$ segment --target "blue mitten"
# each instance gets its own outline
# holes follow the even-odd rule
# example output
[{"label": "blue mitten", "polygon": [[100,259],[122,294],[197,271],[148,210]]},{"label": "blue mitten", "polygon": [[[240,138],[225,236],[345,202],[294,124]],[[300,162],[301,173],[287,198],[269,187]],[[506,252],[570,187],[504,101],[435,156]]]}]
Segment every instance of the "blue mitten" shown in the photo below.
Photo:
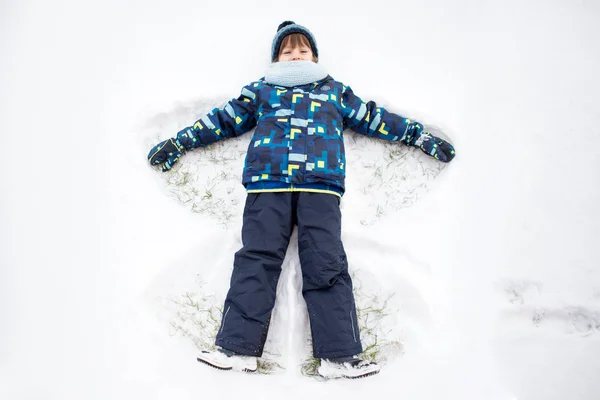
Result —
[{"label": "blue mitten", "polygon": [[432,135],[431,133],[422,131],[423,127],[419,122],[411,122],[404,140],[409,145],[419,147],[424,152],[430,156],[435,158],[440,161],[445,162],[450,162],[455,156],[455,151],[453,146],[445,140]]},{"label": "blue mitten", "polygon": [[455,150],[453,146],[448,142],[438,137],[432,135],[428,132],[422,132],[420,138],[415,142],[415,146],[419,146],[422,151],[438,160],[446,163],[451,161],[455,156]]},{"label": "blue mitten", "polygon": [[151,165],[157,165],[162,164],[162,171],[165,172],[171,169],[174,164],[178,161],[180,157],[185,151],[184,147],[180,143],[178,139],[173,139],[173,138],[161,142],[151,149],[148,155],[148,159]]}]

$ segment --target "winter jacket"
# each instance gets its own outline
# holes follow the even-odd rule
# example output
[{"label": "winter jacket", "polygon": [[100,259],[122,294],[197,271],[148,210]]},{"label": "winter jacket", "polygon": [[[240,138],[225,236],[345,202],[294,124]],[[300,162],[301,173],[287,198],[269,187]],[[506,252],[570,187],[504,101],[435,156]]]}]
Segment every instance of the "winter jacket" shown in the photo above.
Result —
[{"label": "winter jacket", "polygon": [[400,141],[408,145],[412,145],[422,128],[419,124],[379,107],[373,101],[365,102],[353,93],[350,87],[328,76],[321,81],[292,88],[267,84],[263,78],[244,87],[239,97],[228,102],[223,109],[215,109],[192,125],[180,131],[177,136],[180,143],[187,149],[205,146],[220,140],[241,135],[256,127],[246,155],[242,181],[249,192],[288,190],[299,190],[332,192],[343,195],[346,165],[343,137],[344,129],[349,128],[358,133],[391,141]]}]

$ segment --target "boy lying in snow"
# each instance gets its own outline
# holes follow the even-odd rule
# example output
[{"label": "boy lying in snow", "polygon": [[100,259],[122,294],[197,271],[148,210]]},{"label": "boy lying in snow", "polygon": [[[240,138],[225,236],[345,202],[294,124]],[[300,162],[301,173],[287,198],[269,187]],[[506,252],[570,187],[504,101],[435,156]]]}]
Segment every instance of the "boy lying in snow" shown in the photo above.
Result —
[{"label": "boy lying in snow", "polygon": [[229,101],[223,109],[216,109],[176,135],[152,148],[148,156],[151,165],[162,165],[163,172],[169,170],[185,151],[243,134],[256,127],[246,157],[242,181],[248,193],[243,216],[242,247],[235,255],[230,288],[225,301],[223,316],[216,340],[219,351],[202,351],[197,360],[220,369],[253,372],[257,370],[257,358],[262,355],[282,264],[294,226],[298,225],[298,245],[303,278],[303,294],[310,319],[314,357],[322,359],[318,373],[325,377],[357,378],[379,373],[379,365],[356,357],[362,352],[350,274],[341,238],[340,199],[344,192],[345,162],[343,131],[348,127],[357,133],[418,147],[427,154],[443,162],[450,162],[456,154],[451,144],[424,131],[421,124],[389,112],[372,102],[364,102],[352,92],[351,88],[333,79],[318,63],[318,50],[314,36],[304,27],[287,20],[279,26],[272,45],[272,60],[265,77],[244,87],[239,98]]}]

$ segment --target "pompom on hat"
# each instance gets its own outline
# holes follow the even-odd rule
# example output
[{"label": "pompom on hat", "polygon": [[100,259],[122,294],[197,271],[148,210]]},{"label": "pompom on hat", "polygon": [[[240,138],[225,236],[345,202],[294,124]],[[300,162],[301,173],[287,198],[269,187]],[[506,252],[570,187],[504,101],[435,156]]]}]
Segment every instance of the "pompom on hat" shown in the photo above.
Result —
[{"label": "pompom on hat", "polygon": [[290,34],[299,33],[303,35],[307,38],[310,45],[312,51],[314,55],[318,58],[318,50],[317,46],[316,41],[312,33],[306,28],[291,21],[285,21],[279,25],[278,29],[272,44],[272,54],[271,61],[274,62],[277,58],[284,38]]}]

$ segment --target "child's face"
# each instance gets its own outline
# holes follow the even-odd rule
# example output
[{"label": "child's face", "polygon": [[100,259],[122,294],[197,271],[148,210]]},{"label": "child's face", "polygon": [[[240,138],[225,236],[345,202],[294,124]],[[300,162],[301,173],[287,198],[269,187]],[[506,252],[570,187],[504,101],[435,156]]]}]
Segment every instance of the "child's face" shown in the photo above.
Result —
[{"label": "child's face", "polygon": [[313,60],[313,54],[311,48],[305,45],[301,44],[293,49],[290,45],[288,45],[281,49],[278,59],[278,61],[282,62],[289,61],[298,61],[305,60],[309,61]]}]

